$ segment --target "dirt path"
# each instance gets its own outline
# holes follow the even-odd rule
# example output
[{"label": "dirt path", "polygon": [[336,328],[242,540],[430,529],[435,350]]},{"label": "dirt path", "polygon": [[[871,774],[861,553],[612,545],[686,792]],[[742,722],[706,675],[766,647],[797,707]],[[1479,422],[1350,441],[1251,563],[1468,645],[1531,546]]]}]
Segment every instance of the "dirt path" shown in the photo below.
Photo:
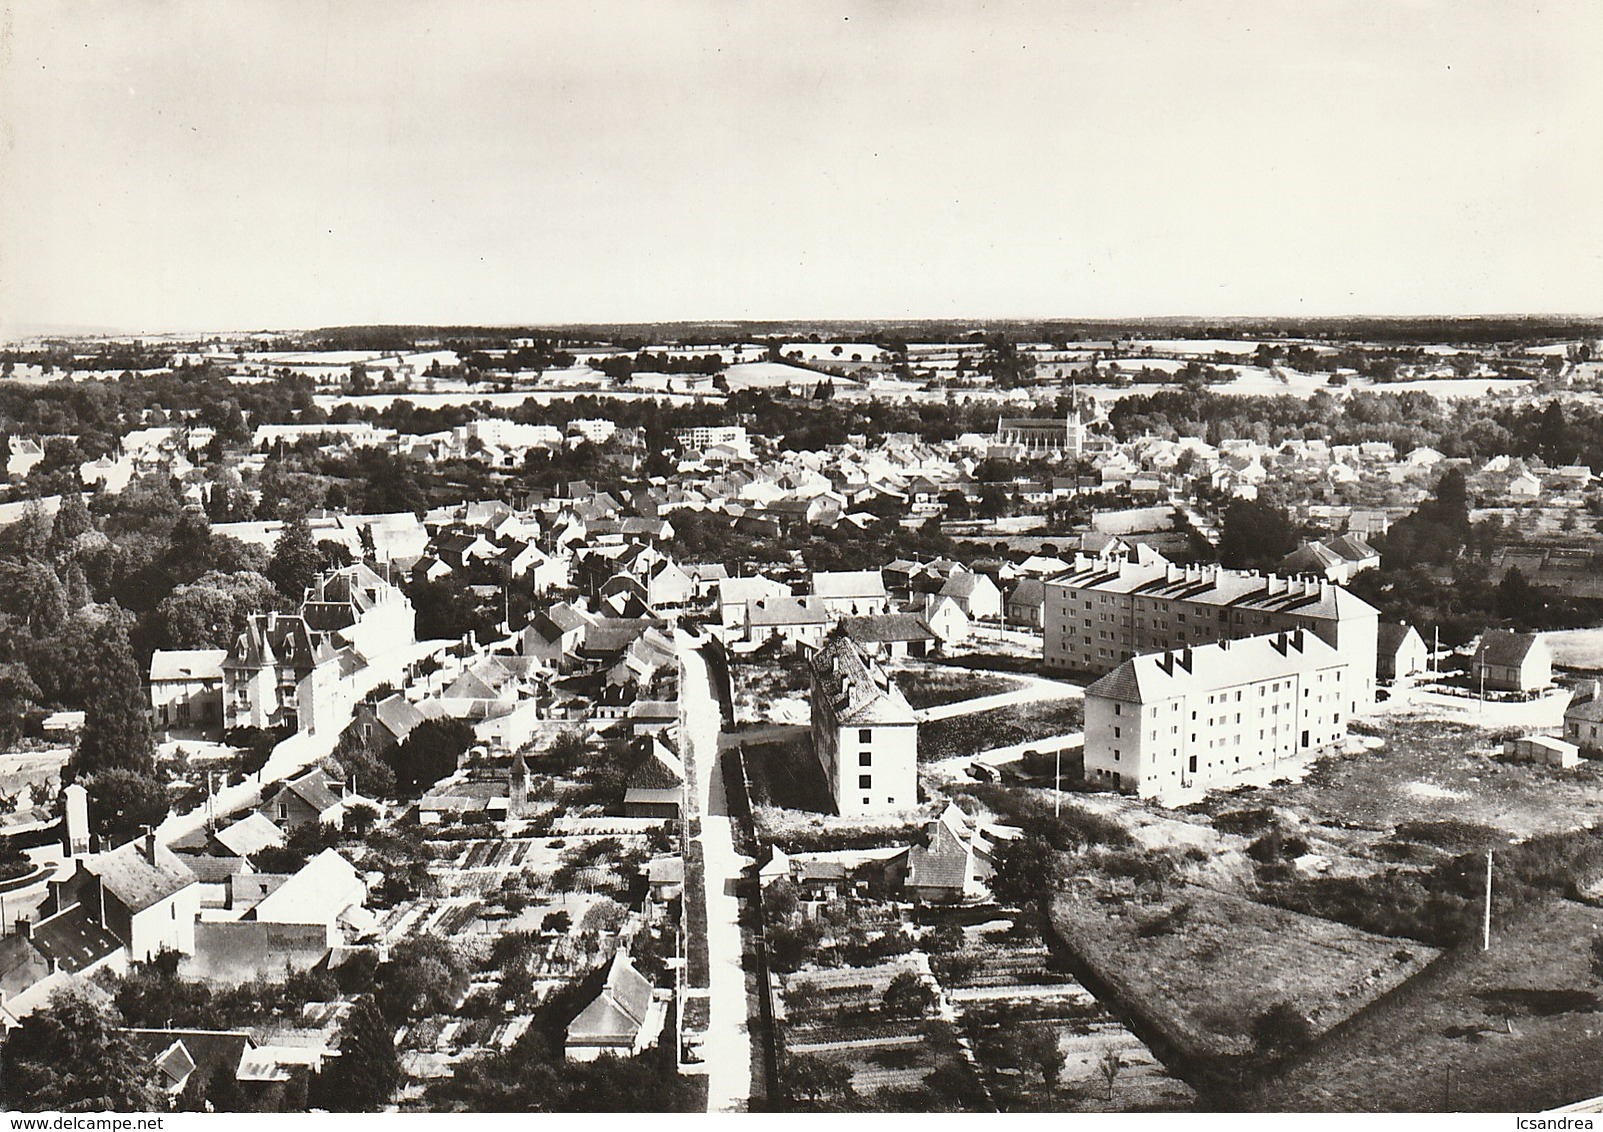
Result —
[{"label": "dirt path", "polygon": [[1026,686],[1006,692],[926,708],[916,712],[919,723],[927,722],[1023,704],[1061,699],[1083,698],[1084,691],[1082,687],[1053,680],[1008,672],[1008,678],[1024,682]]}]

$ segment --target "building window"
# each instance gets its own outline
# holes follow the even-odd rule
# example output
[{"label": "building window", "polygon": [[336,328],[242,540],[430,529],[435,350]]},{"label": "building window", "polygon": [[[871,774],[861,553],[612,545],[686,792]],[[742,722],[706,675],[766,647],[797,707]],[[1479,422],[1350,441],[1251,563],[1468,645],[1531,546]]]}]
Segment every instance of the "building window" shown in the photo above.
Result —
[{"label": "building window", "polygon": [[871,752],[864,751],[859,753],[859,765],[864,767],[871,766]]},{"label": "building window", "polygon": [[872,784],[872,775],[859,775],[859,789],[870,789]]},{"label": "building window", "polygon": [[872,729],[859,729],[858,734],[858,741],[865,744],[871,743]]}]

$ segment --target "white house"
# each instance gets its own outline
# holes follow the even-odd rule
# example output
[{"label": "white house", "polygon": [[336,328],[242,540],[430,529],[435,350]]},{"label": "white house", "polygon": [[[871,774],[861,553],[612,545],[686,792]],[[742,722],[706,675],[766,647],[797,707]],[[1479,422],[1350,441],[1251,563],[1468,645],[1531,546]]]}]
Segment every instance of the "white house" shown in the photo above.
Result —
[{"label": "white house", "polygon": [[840,815],[857,816],[893,812],[917,805],[917,723],[914,711],[886,672],[846,635],[836,635],[811,657],[811,729],[815,750]]}]

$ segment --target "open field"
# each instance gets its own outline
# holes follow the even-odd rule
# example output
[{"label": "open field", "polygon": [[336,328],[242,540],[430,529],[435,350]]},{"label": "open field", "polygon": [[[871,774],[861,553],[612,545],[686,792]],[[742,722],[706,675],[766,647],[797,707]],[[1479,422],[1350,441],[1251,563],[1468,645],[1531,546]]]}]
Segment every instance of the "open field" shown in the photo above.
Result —
[{"label": "open field", "polygon": [[931,721],[920,726],[918,735],[919,759],[923,762],[965,757],[993,749],[1076,732],[1083,728],[1084,716],[1083,701],[1075,698],[1025,704]]},{"label": "open field", "polygon": [[894,668],[891,674],[911,706],[915,709],[946,705],[1012,691],[1023,686],[1023,682],[1004,676],[966,669],[937,666],[906,666]]},{"label": "open field", "polygon": [[1603,1094],[1603,1020],[1588,964],[1589,942],[1596,934],[1599,911],[1562,900],[1525,910],[1511,922],[1495,925],[1491,951],[1482,951],[1478,940],[1446,956],[1419,977],[1289,1063],[1285,1069],[1239,1099],[1241,1108],[1268,1111],[1443,1111],[1534,1112]]},{"label": "open field", "polygon": [[1542,635],[1552,651],[1555,663],[1569,667],[1599,670],[1603,670],[1603,628],[1547,632]]},{"label": "open field", "polygon": [[1319,832],[1339,842],[1363,842],[1365,833],[1386,833],[1403,821],[1431,821],[1449,818],[1491,827],[1517,839],[1603,821],[1603,768],[1592,762],[1570,770],[1506,763],[1493,756],[1499,751],[1497,734],[1471,725],[1431,720],[1386,718],[1365,729],[1376,731],[1385,744],[1375,750],[1334,755],[1318,762],[1299,783],[1261,788],[1252,794],[1253,804],[1284,807],[1323,827]]},{"label": "open field", "polygon": [[1059,937],[1115,996],[1128,1014],[1156,1021],[1181,1053],[1204,1063],[1234,1058],[1254,1051],[1253,1025],[1262,1014],[1283,1001],[1289,1003],[1321,1033],[1419,970],[1436,952],[1419,944],[1380,937],[1330,921],[1263,906],[1246,899],[1190,885],[1173,886],[1159,899],[1136,902],[1105,896],[1084,885],[1056,898],[1051,917]]}]

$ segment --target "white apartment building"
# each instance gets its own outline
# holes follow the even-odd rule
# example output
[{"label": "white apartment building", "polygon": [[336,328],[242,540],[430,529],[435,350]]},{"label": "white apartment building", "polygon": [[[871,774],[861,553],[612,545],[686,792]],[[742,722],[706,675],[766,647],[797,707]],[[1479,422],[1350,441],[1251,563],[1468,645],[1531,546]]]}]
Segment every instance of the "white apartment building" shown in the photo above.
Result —
[{"label": "white apartment building", "polygon": [[841,816],[861,816],[893,812],[917,806],[917,722],[913,709],[882,667],[848,636],[836,635],[811,657],[811,725],[814,748]]},{"label": "white apartment building", "polygon": [[1300,629],[1310,631],[1337,651],[1351,669],[1347,715],[1361,714],[1372,706],[1377,658],[1378,611],[1337,584],[1317,578],[1290,578],[1213,566],[1179,566],[1163,560],[1134,561],[1122,555],[1077,555],[1070,570],[1046,582],[1043,610],[1043,659],[1048,667],[1102,675],[1138,655]]},{"label": "white apartment building", "polygon": [[676,434],[676,440],[682,447],[690,449],[701,449],[717,444],[736,446],[744,446],[747,442],[747,431],[744,426],[735,425],[731,426],[696,426],[680,432]]},{"label": "white apartment building", "polygon": [[1300,629],[1137,656],[1094,683],[1086,692],[1085,775],[1091,782],[1148,798],[1188,787],[1218,785],[1241,772],[1275,763],[1344,740],[1354,697],[1349,685],[1358,679],[1342,654],[1311,632]]}]

